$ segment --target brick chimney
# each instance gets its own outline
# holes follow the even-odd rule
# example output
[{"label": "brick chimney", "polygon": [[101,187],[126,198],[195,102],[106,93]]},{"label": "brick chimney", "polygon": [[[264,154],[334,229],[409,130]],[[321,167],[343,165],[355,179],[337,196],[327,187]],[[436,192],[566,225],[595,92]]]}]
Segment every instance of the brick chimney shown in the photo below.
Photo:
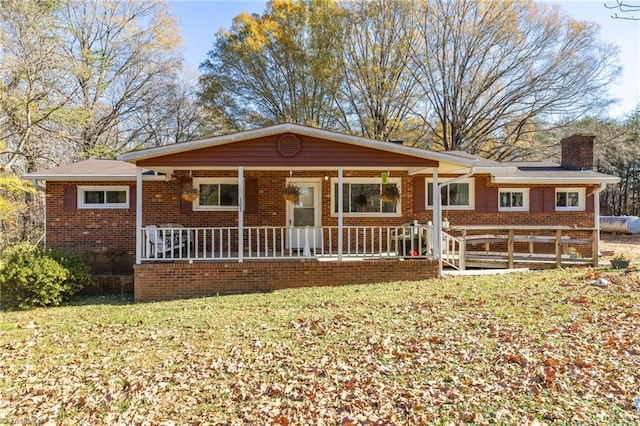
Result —
[{"label": "brick chimney", "polygon": [[573,170],[589,170],[593,169],[593,142],[596,135],[588,134],[582,134],[574,134],[561,140],[562,155],[561,162],[561,166],[566,169]]}]

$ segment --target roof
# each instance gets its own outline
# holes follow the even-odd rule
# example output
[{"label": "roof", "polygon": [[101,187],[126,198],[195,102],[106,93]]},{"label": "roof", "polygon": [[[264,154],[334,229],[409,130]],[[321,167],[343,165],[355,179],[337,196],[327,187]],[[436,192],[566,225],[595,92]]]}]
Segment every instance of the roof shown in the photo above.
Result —
[{"label": "roof", "polygon": [[289,123],[277,125],[208,138],[130,152],[119,155],[118,159],[134,163],[144,160],[205,148],[209,148],[254,139],[286,133],[292,133],[297,135],[306,136],[367,148],[394,153],[416,158],[432,160],[447,164],[450,171],[460,171],[474,166],[476,161],[474,158],[467,158],[460,156],[451,155],[445,152],[435,152],[394,143],[381,141],[305,126]]},{"label": "roof", "polygon": [[[43,171],[25,174],[22,178],[36,180],[80,181],[89,180],[125,181],[136,180],[137,166],[134,164],[118,160],[96,159],[92,158],[75,163],[56,167]],[[143,170],[146,179],[159,178],[151,171],[147,170]]]},{"label": "roof", "polygon": [[615,184],[621,181],[619,177],[601,173],[590,170],[571,170],[563,168],[559,165],[548,162],[527,162],[520,164],[509,164],[491,170],[491,179],[493,183],[516,184],[597,184],[603,183]]},{"label": "roof", "polygon": [[[286,133],[291,133],[398,154],[421,159],[438,161],[440,173],[465,173],[473,167],[476,174],[490,174],[492,182],[506,184],[592,184],[609,183],[614,184],[620,181],[618,177],[589,170],[571,170],[563,168],[558,164],[549,161],[531,162],[500,162],[486,159],[461,151],[435,152],[394,143],[380,141],[294,124],[283,124],[214,137],[130,152],[120,155],[117,160],[91,159],[25,175],[27,179],[68,181],[91,180],[106,180],[117,181],[136,179],[136,163],[141,163],[147,160],[204,148],[208,148]],[[144,180],[165,178],[149,170],[145,170]],[[425,169],[410,170],[411,174],[429,172]],[[164,169],[153,166],[156,171]]]}]

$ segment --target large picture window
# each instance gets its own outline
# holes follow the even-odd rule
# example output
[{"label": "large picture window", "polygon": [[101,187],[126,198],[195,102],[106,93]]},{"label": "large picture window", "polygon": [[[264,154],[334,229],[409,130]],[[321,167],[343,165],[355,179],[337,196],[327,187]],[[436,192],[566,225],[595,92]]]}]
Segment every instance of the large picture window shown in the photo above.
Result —
[{"label": "large picture window", "polygon": [[78,186],[77,191],[78,208],[83,209],[124,209],[129,208],[129,186]]},{"label": "large picture window", "polygon": [[[381,195],[384,187],[379,178],[347,178],[343,180],[343,214],[352,215],[390,215],[397,216],[400,212],[400,201],[383,201]],[[332,179],[332,202],[334,215],[338,213],[338,184],[336,179]],[[400,179],[390,179],[386,185],[395,185],[401,193],[400,183]]]},{"label": "large picture window", "polygon": [[233,210],[237,209],[238,203],[238,186],[237,179],[231,178],[195,178],[193,181],[193,186],[199,190],[199,197],[194,203],[194,209],[199,210]]},{"label": "large picture window", "polygon": [[508,188],[506,189],[499,189],[499,211],[529,211],[529,189],[522,189]]},{"label": "large picture window", "polygon": [[555,194],[556,200],[556,211],[581,211],[585,209],[585,188],[556,188]]},{"label": "large picture window", "polygon": [[[447,185],[441,188],[441,205],[446,208],[452,210],[458,209],[461,210],[473,209],[475,196],[474,193],[474,179],[463,179],[463,180]],[[433,181],[429,180],[427,182],[427,208],[433,208]]]}]

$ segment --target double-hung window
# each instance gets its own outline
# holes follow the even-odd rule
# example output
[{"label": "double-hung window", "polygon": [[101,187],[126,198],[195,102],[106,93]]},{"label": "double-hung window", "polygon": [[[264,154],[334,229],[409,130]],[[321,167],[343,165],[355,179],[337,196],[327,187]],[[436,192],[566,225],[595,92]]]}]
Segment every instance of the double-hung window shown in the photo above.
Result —
[{"label": "double-hung window", "polygon": [[[475,208],[474,178],[468,178],[446,185],[441,188],[441,203],[442,207],[451,210],[471,210]],[[427,208],[433,209],[434,197],[433,181],[429,179],[427,181]]]},{"label": "double-hung window", "polygon": [[125,209],[129,208],[129,186],[77,186],[77,207],[80,209]]},{"label": "double-hung window", "polygon": [[238,182],[236,178],[193,178],[193,185],[199,192],[198,199],[194,201],[194,210],[236,210],[238,205]]},{"label": "double-hung window", "polygon": [[504,188],[506,189],[499,189],[498,207],[499,211],[529,211],[529,189]]},{"label": "double-hung window", "polygon": [[[401,179],[397,178],[390,178],[387,184],[382,184],[379,178],[343,178],[343,215],[379,215],[396,216],[400,215],[400,201],[384,201],[381,196],[385,185],[395,185],[401,194]],[[332,192],[331,196],[333,209],[332,212],[334,216],[338,214],[338,184],[337,179],[332,179]]]},{"label": "double-hung window", "polygon": [[556,188],[555,193],[555,205],[557,211],[581,211],[585,210],[585,188]]}]

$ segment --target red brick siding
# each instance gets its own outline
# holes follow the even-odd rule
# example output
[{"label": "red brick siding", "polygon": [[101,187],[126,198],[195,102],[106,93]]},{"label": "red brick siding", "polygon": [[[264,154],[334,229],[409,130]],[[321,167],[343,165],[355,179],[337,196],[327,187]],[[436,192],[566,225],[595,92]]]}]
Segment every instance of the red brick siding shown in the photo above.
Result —
[{"label": "red brick siding", "polygon": [[48,181],[46,192],[46,238],[48,247],[55,247],[78,251],[92,251],[101,252],[117,248],[123,248],[131,253],[135,252],[135,207],[128,209],[78,209],[69,204],[65,210],[65,187],[81,185],[114,185],[119,186],[130,185],[130,193],[135,191],[135,182],[64,182]]},{"label": "red brick siding", "polygon": [[268,262],[234,263],[179,263],[171,264],[163,263],[143,264],[134,266],[134,298],[135,302],[165,300],[227,294],[271,291],[289,288],[325,286],[335,286],[397,281],[413,281],[437,277],[437,262],[428,260],[393,260],[371,261],[323,262]]},{"label": "red brick siding", "polygon": [[562,167],[574,170],[591,170],[593,167],[593,143],[596,135],[582,134],[575,134],[561,140],[562,160],[561,158]]},{"label": "red brick siding", "polygon": [[[135,191],[135,182],[58,182],[52,181],[47,183],[47,242],[49,246],[72,249],[78,251],[104,251],[121,247],[133,254],[135,247],[135,208],[125,209],[64,209],[64,186],[75,185],[130,185],[130,191]],[[195,227],[237,226],[238,213],[234,211],[203,211],[181,210],[181,178],[188,177],[188,172],[180,172],[171,182],[157,181],[144,181],[143,186],[143,225],[169,223],[179,223],[185,226]],[[464,210],[447,210],[446,215],[453,225],[566,225],[580,227],[593,227],[593,187],[587,189],[587,210],[582,212],[483,212]],[[244,219],[245,226],[285,226],[287,203],[281,195],[289,172],[245,170],[245,178],[258,178],[258,202],[256,213],[245,212]],[[401,217],[372,216],[368,217],[344,217],[344,224],[368,226],[387,225],[399,225],[416,219],[422,223],[432,219],[432,210],[414,213],[413,179],[424,181],[426,175],[409,176],[405,173],[392,171],[392,177],[401,177]],[[332,216],[331,193],[331,180],[325,181],[324,176],[336,177],[334,172],[315,171],[311,172],[295,172],[294,178],[318,178],[322,186],[322,225],[337,226],[337,217]],[[491,184],[487,176],[476,176],[476,189],[481,191],[499,187],[505,188],[510,186]],[[379,177],[384,170],[374,171],[346,171],[343,177]],[[194,176],[236,177],[236,171],[220,172],[198,172]]]}]

